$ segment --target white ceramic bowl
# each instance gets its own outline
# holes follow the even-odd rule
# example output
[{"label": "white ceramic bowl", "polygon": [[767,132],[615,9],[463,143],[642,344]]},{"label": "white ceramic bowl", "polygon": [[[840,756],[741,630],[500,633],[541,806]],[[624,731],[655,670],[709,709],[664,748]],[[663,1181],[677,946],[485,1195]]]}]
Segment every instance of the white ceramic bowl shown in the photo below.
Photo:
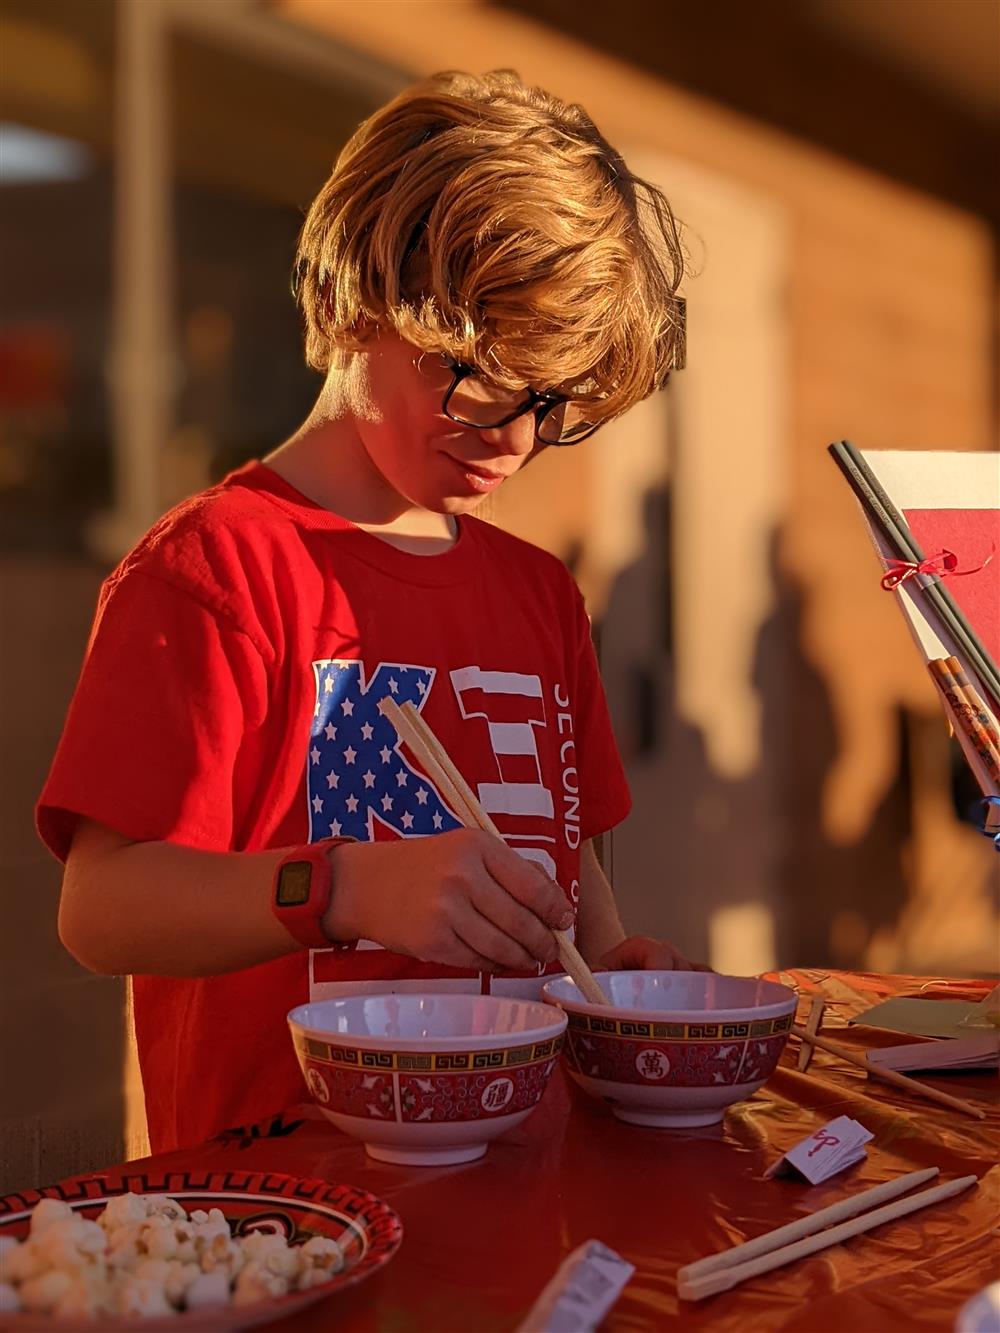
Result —
[{"label": "white ceramic bowl", "polygon": [[689,1128],[720,1122],[726,1107],[753,1094],[767,1080],[778,1062],[794,1018],[797,996],[787,987],[767,981],[702,972],[617,971],[597,974],[597,979],[614,1008],[587,1003],[568,976],[544,984],[543,997],[566,1012],[568,1023],[564,1053],[570,1075],[586,1092],[609,1103],[617,1118],[636,1124],[669,1128]]},{"label": "white ceramic bowl", "polygon": [[955,1327],[955,1333],[996,1333],[1000,1328],[1000,1281],[993,1281],[970,1299],[960,1310]]},{"label": "white ceramic bowl", "polygon": [[434,1165],[468,1162],[482,1156],[489,1141],[520,1123],[540,1100],[559,1056],[567,1015],[542,1002],[463,994],[404,993],[400,994],[365,994],[305,1004],[287,1016],[299,1061],[312,1097],[325,1116],[342,1130],[362,1140],[370,1157],[395,1163]]}]

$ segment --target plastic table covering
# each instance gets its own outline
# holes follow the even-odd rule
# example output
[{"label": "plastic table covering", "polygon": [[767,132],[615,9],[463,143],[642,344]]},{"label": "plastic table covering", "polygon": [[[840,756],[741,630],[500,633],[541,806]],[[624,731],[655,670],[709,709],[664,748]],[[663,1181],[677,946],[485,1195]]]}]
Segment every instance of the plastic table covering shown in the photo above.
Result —
[{"label": "plastic table covering", "polygon": [[[1000,1078],[988,1072],[940,1075],[928,1082],[989,1109],[983,1122],[867,1078],[862,1070],[817,1050],[806,1073],[794,1070],[800,1044],[793,1037],[768,1085],[728,1111],[721,1126],[680,1132],[628,1126],[579,1093],[558,1070],[538,1108],[519,1128],[493,1143],[482,1161],[462,1166],[411,1168],[378,1163],[307,1105],[289,1108],[274,1120],[199,1146],[130,1163],[154,1176],[160,1169],[269,1171],[348,1182],[386,1199],[400,1214],[405,1232],[400,1252],[377,1276],[268,1328],[283,1333],[514,1333],[566,1254],[588,1239],[599,1239],[633,1263],[637,1270],[600,1328],[605,1333],[711,1329],[713,1333],[914,1333],[953,1330],[957,1311],[972,1294],[1000,1276]],[[903,1173],[934,1164],[943,1180],[974,1173],[980,1184],[963,1194],[704,1301],[680,1302],[675,1289],[678,1268]],[[838,1028],[880,999],[910,993],[979,1000],[994,983],[963,981],[929,983],[923,978],[793,970],[779,977],[829,1001],[823,1031],[854,1047],[895,1044],[906,1038],[869,1028]],[[874,1132],[865,1161],[817,1186],[789,1178],[761,1179],[766,1167],[819,1126],[845,1113]]]}]

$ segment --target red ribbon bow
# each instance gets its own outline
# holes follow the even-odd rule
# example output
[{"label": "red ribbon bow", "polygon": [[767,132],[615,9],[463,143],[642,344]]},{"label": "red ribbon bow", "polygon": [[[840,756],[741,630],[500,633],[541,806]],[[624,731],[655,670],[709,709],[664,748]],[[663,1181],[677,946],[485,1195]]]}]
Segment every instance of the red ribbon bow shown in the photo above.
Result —
[{"label": "red ribbon bow", "polygon": [[962,570],[957,569],[958,558],[952,551],[945,549],[918,562],[891,560],[886,562],[886,572],[881,581],[882,589],[892,590],[907,579],[917,574],[931,575],[943,578],[951,575],[960,576],[972,574],[982,570],[990,563],[995,552],[995,546],[986,558],[979,566]]}]

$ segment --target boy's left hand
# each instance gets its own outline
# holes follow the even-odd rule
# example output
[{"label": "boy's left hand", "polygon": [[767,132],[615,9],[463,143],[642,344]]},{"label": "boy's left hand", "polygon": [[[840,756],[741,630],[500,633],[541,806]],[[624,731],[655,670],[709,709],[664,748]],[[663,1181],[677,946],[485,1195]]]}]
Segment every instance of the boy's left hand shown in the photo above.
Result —
[{"label": "boy's left hand", "polygon": [[706,964],[694,964],[685,959],[676,948],[667,942],[641,936],[633,936],[622,941],[606,953],[597,961],[596,970],[657,970],[712,971]]}]

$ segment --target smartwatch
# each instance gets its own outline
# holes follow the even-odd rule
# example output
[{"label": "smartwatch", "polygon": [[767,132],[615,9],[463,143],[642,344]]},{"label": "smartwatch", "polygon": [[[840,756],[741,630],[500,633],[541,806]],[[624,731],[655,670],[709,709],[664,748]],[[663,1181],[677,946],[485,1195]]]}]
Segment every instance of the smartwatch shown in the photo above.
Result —
[{"label": "smartwatch", "polygon": [[288,932],[301,944],[312,949],[352,949],[357,941],[340,942],[329,939],[322,928],[322,920],[329,906],[333,890],[333,870],[328,854],[337,845],[357,841],[347,837],[330,837],[292,850],[278,863],[275,873],[272,897],[272,911]]}]

